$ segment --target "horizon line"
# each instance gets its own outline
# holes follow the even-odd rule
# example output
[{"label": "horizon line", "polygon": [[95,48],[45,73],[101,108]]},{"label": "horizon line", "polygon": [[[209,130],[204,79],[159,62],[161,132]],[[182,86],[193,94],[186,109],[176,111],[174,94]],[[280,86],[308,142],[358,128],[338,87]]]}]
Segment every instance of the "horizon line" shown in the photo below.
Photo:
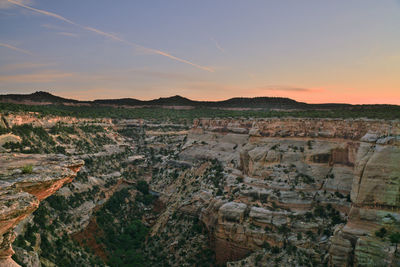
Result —
[{"label": "horizon line", "polygon": [[36,93],[47,93],[53,96],[63,98],[67,100],[70,100],[82,102],[91,102],[103,100],[119,100],[128,99],[142,101],[149,101],[168,98],[177,97],[185,98],[185,99],[196,102],[220,102],[238,98],[250,99],[261,98],[266,98],[287,99],[292,100],[298,103],[302,103],[312,105],[327,105],[331,104],[340,105],[350,105],[354,106],[363,105],[380,105],[385,106],[383,105],[394,106],[400,106],[400,104],[381,103],[367,104],[363,103],[363,104],[358,103],[356,104],[345,102],[317,102],[313,103],[313,102],[300,101],[290,97],[274,96],[237,96],[215,100],[199,100],[186,97],[178,94],[167,96],[160,96],[156,98],[143,99],[139,98],[131,97],[109,98],[96,98],[88,100],[84,100],[77,98],[71,98],[67,96],[63,96],[63,94],[58,94],[52,93],[48,91],[44,91],[38,90],[40,91],[35,91],[31,93],[10,93],[0,94],[0,96],[17,95],[23,95],[27,96],[32,95]]}]

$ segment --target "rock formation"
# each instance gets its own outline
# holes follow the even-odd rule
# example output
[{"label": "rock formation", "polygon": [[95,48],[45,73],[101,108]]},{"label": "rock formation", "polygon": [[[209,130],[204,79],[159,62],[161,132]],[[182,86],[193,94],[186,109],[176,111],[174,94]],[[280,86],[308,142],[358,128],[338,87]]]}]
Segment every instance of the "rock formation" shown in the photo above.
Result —
[{"label": "rock formation", "polygon": [[[298,248],[306,246],[314,249],[315,262],[321,264],[329,258],[328,263],[332,266],[398,266],[399,260],[395,245],[390,242],[388,235],[400,231],[400,126],[398,122],[391,122],[360,120],[275,119],[247,121],[227,120],[196,120],[190,138],[203,141],[203,145],[192,145],[200,142],[194,142],[181,153],[187,159],[207,157],[220,159],[228,166],[236,167],[242,171],[236,179],[236,183],[227,183],[225,190],[236,192],[231,202],[215,207],[219,219],[203,219],[213,235],[217,260],[221,263],[242,258],[249,252],[262,248],[266,241],[269,245],[282,247],[289,238],[283,238],[282,225],[287,225],[292,233],[318,233],[320,240],[328,240],[319,232],[328,226],[325,219],[307,222],[302,216],[308,211],[316,211],[315,207],[320,205],[333,207],[347,218],[347,224],[337,224],[329,244],[324,245],[325,241],[316,246],[306,242],[294,242]],[[388,233],[385,238],[377,237],[374,233],[384,226]],[[318,255],[317,251],[324,247],[329,254]],[[249,136],[243,140],[242,135]],[[208,211],[204,217],[210,216]]]},{"label": "rock formation", "polygon": [[61,187],[72,180],[83,164],[83,160],[72,160],[68,159],[64,156],[52,155],[35,155],[13,154],[1,154],[0,157],[0,266],[19,266],[11,258],[14,252],[11,245],[15,238],[14,227],[38,208],[40,201],[55,193]]},{"label": "rock formation", "polygon": [[[140,214],[140,221],[150,229],[144,253],[151,264],[183,265],[207,259],[208,263],[227,264],[231,266],[399,266],[399,258],[395,243],[391,242],[390,235],[400,231],[400,122],[360,119],[348,119],[273,118],[265,119],[197,119],[191,128],[185,124],[159,123],[142,120],[95,120],[60,117],[38,117],[34,114],[12,114],[4,119],[8,125],[17,126],[28,122],[44,128],[56,145],[64,147],[67,152],[88,162],[76,179],[42,204],[40,209],[46,207],[48,222],[43,222],[43,226],[57,228],[52,232],[41,231],[38,239],[56,243],[64,233],[84,239],[86,232],[91,236],[89,243],[106,262],[109,250],[95,238],[107,229],[102,229],[96,212],[113,199],[114,214],[101,213],[109,215],[113,224],[123,223],[128,212]],[[38,207],[40,201],[52,194],[65,183],[69,182],[81,165],[81,161],[68,162],[65,157],[15,154],[8,153],[1,156],[0,196],[1,206],[0,220],[1,254],[10,263],[11,245],[14,235],[10,229]],[[58,262],[54,252],[45,255],[30,242],[21,242],[16,255],[36,254],[29,259],[48,267]],[[136,184],[139,180],[147,182],[151,190],[147,195],[137,191]],[[72,252],[66,245],[60,254],[69,253],[69,262],[76,262],[81,252]],[[127,197],[113,198],[117,193],[127,189]],[[34,166],[32,171],[21,171],[28,163]],[[158,197],[156,202],[151,202],[150,194]],[[58,208],[57,199],[64,205]],[[59,125],[60,129],[50,129]]]},{"label": "rock formation", "polygon": [[[330,249],[330,263],[334,266],[368,266],[372,264],[376,266],[400,266],[400,259],[395,247],[387,237],[392,233],[400,231],[400,145],[399,139],[385,138],[391,142],[363,143],[358,150],[355,171],[351,195],[352,205],[347,224],[336,229],[332,240],[332,245]],[[386,237],[374,234],[382,228],[387,232]]]}]

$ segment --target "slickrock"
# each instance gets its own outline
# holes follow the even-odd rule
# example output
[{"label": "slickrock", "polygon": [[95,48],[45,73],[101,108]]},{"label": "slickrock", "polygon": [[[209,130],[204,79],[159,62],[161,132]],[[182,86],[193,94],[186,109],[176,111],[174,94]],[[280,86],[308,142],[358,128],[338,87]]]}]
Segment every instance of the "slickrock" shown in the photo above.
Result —
[{"label": "slickrock", "polygon": [[[107,135],[112,136],[114,141],[121,140],[110,147],[106,144],[101,150],[80,154],[88,163],[70,188],[65,187],[57,193],[60,199],[68,200],[67,204],[69,223],[60,223],[57,233],[81,231],[96,216],[93,211],[107,202],[110,197],[122,188],[130,188],[137,193],[128,193],[146,213],[151,210],[142,194],[132,189],[138,179],[147,180],[152,193],[157,194],[157,210],[160,214],[142,217],[150,229],[150,239],[154,246],[147,251],[154,261],[168,258],[171,265],[186,258],[182,255],[193,255],[195,244],[180,232],[186,231],[199,242],[198,248],[212,249],[215,253],[212,261],[230,266],[271,266],[275,265],[284,266],[399,266],[399,257],[395,245],[390,242],[389,234],[400,231],[400,121],[280,118],[265,119],[198,119],[189,131],[176,125],[151,124],[143,120],[123,120],[107,127]],[[66,157],[11,154],[3,154],[0,158],[0,254],[4,263],[13,264],[11,243],[15,236],[11,229],[38,207],[40,201],[52,194],[65,183],[70,181],[83,163],[79,161],[68,161]],[[47,128],[58,122],[68,122],[68,118],[56,117],[36,118],[32,115],[14,115],[7,121],[11,125],[18,125],[25,121]],[[21,250],[18,256],[33,266],[38,254],[28,255],[29,250]],[[54,219],[59,213],[49,202],[48,209]],[[388,231],[385,236],[379,237],[374,233],[383,227]],[[33,164],[32,173],[22,173],[22,167]],[[92,123],[103,126],[107,120]],[[92,142],[95,137],[87,135],[86,139]],[[123,152],[123,146],[134,150]],[[40,261],[50,260],[41,255]],[[115,220],[124,221],[125,216]],[[70,151],[80,152],[72,147]],[[127,136],[118,135],[125,132]]]},{"label": "slickrock", "polygon": [[46,198],[54,193],[66,183],[70,182],[76,175],[80,168],[83,164],[83,160],[75,160],[59,155],[37,155],[15,154],[1,154],[0,157],[0,266],[19,266],[11,258],[14,252],[11,245],[15,238],[13,230],[16,225],[38,208],[40,201]]},{"label": "slickrock", "polygon": [[[387,146],[368,144],[362,144],[358,152],[355,169],[355,177],[352,188],[351,197],[353,203],[349,215],[348,221],[346,225],[337,229],[332,239],[332,245],[330,249],[330,262],[332,266],[398,266],[400,257],[396,250],[395,245],[388,240],[389,235],[400,230],[400,148],[399,144]],[[384,236],[380,237],[374,233],[384,227],[388,233]]]},{"label": "slickrock", "polygon": [[[297,119],[293,118],[277,119],[272,118],[256,120],[202,119],[196,120],[188,136],[188,140],[180,155],[183,159],[194,160],[217,158],[227,166],[241,170],[241,174],[233,172],[227,180],[225,190],[229,189],[233,193],[229,202],[216,209],[218,216],[212,214],[210,207],[203,209],[202,220],[212,234],[218,263],[241,259],[246,253],[262,248],[264,244],[281,247],[285,239],[299,247],[306,247],[309,254],[317,264],[328,263],[332,266],[399,266],[399,256],[394,244],[389,241],[389,234],[400,231],[400,123],[395,121],[315,119]],[[326,215],[310,220],[304,219],[304,215],[315,217],[319,216],[314,208],[319,205],[329,206],[340,212],[342,217],[347,219],[347,223],[341,224],[332,212],[332,225],[336,224],[332,237],[324,236],[321,232],[327,228]],[[295,233],[318,234],[320,242],[296,241]],[[384,226],[389,233],[383,238],[377,237],[374,232]],[[317,250],[330,252],[318,256]],[[291,229],[285,233],[285,227]]]},{"label": "slickrock", "polygon": [[[3,116],[4,121],[11,127],[18,125],[29,124],[36,126],[40,126],[46,128],[52,127],[58,123],[64,123],[68,124],[89,122],[93,121],[92,119],[80,118],[73,117],[57,116],[50,115],[44,116],[38,116],[38,113],[32,112],[27,113],[23,113],[9,114],[7,116]],[[110,124],[112,119],[101,119],[97,124],[99,125],[104,124]]]},{"label": "slickrock", "polygon": [[400,121],[385,121],[362,119],[350,119],[346,120],[340,119],[324,119],[302,118],[270,118],[268,119],[251,119],[247,120],[229,119],[198,119],[194,121],[194,129],[200,128],[204,130],[215,132],[238,132],[240,128],[241,133],[246,132],[252,136],[305,137],[340,138],[358,140],[364,141],[375,142],[378,137],[391,135],[395,136],[400,134]]}]

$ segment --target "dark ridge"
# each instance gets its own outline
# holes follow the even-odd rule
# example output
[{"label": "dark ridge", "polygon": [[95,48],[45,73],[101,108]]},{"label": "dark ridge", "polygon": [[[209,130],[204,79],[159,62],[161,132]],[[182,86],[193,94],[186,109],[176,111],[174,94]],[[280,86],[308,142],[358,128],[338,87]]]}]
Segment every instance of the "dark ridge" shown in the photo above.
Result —
[{"label": "dark ridge", "polygon": [[221,101],[196,101],[177,95],[170,97],[165,97],[152,100],[140,100],[132,98],[112,99],[102,99],[91,101],[82,101],[71,99],[63,98],[44,91],[38,91],[31,94],[10,94],[0,95],[0,102],[7,103],[25,104],[32,105],[43,105],[47,104],[60,105],[67,105],[120,106],[145,106],[149,107],[154,106],[187,106],[201,108],[235,108],[258,109],[274,109],[297,110],[329,110],[352,109],[370,109],[392,107],[400,107],[395,105],[354,105],[342,103],[308,104],[303,102],[299,102],[289,98],[277,97],[257,97],[251,98],[241,97],[237,97]]},{"label": "dark ridge", "polygon": [[102,105],[125,106],[186,106],[201,107],[224,108],[280,108],[291,109],[306,108],[308,104],[299,102],[288,98],[272,97],[261,97],[249,98],[239,97],[221,101],[196,101],[177,95],[170,97],[165,97],[152,100],[140,100],[132,98],[112,99],[102,99],[91,101],[81,101],[55,96],[47,92],[40,91],[32,94],[14,94],[0,95],[0,102],[15,102],[19,103],[33,102],[29,104],[41,103],[62,104],[85,104]]},{"label": "dark ridge", "polygon": [[154,100],[144,101],[147,105],[165,105],[184,106],[192,106],[199,105],[197,104],[201,102],[199,101],[194,101],[184,97],[177,95],[171,97],[159,98]]},{"label": "dark ridge", "polygon": [[152,100],[140,100],[131,98],[113,99],[107,99],[95,100],[92,102],[96,104],[111,105],[118,105],[139,106],[156,105],[179,106],[193,106],[197,104],[197,101],[193,101],[191,100],[178,95],[164,98],[160,98]]},{"label": "dark ridge", "polygon": [[239,97],[221,101],[196,101],[177,95],[176,96],[161,98],[145,101],[130,98],[118,99],[102,100],[98,100],[92,101],[97,104],[118,105],[125,105],[138,106],[142,105],[149,106],[188,106],[201,107],[224,108],[307,108],[308,104],[299,102],[288,98],[272,97],[261,97],[249,98]]},{"label": "dark ridge", "polygon": [[120,99],[104,99],[94,100],[93,102],[94,104],[107,105],[122,105],[135,106],[144,105],[143,101],[137,99],[129,98],[124,98]]},{"label": "dark ridge", "polygon": [[36,91],[35,93],[29,94],[12,94],[0,95],[0,102],[24,102],[28,101],[41,103],[46,102],[59,104],[62,103],[80,103],[81,101],[59,97],[43,91]]},{"label": "dark ridge", "polygon": [[226,100],[217,102],[209,102],[211,106],[222,107],[238,107],[266,108],[264,107],[279,108],[277,107],[283,108],[287,107],[288,108],[303,108],[308,105],[305,103],[298,102],[294,100],[288,98],[274,97],[257,97],[251,98],[237,97]]}]

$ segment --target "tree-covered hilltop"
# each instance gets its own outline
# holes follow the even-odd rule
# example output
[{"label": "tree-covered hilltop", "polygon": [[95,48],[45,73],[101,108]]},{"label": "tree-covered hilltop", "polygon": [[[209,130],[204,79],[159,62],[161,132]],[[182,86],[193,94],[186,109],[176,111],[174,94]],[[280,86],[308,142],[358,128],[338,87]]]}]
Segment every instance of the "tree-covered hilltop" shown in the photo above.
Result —
[{"label": "tree-covered hilltop", "polygon": [[[219,101],[201,101],[193,100],[177,95],[169,97],[161,97],[157,99],[147,100],[141,100],[132,98],[110,99],[99,99],[91,101],[82,101],[60,97],[47,92],[39,91],[31,94],[12,94],[0,95],[0,102],[18,103],[21,104],[29,103],[31,105],[41,105],[46,103],[51,104],[57,104],[92,105],[101,105],[124,106],[134,106],[138,107],[143,106],[183,106],[215,108],[259,108],[300,109],[307,108],[310,104],[299,102],[289,98],[277,97],[237,97]],[[338,106],[351,106],[348,104],[332,104]],[[325,105],[318,105],[323,109]]]},{"label": "tree-covered hilltop", "polygon": [[344,119],[351,118],[362,118],[391,120],[400,119],[400,106],[388,105],[368,105],[354,106],[338,109],[283,110],[281,111],[268,109],[252,110],[232,110],[200,107],[189,109],[173,109],[157,107],[127,108],[123,107],[97,106],[77,106],[55,105],[28,105],[8,103],[0,103],[0,113],[4,114],[10,112],[37,112],[43,115],[70,116],[80,118],[102,118],[106,117],[116,119],[141,119],[161,121],[185,121],[190,122],[196,118],[259,118],[282,117],[326,118],[340,118]]}]

